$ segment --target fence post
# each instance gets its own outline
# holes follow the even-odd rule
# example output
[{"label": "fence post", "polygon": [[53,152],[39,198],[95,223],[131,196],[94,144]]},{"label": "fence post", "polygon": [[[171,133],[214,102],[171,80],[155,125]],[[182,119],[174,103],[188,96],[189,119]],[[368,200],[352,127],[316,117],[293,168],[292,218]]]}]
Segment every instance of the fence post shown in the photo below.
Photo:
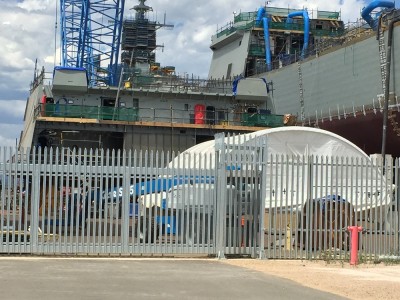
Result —
[{"label": "fence post", "polygon": [[38,233],[40,198],[40,191],[41,185],[40,178],[41,158],[40,156],[42,152],[42,147],[37,148],[33,148],[33,173],[34,175],[32,179],[32,189],[30,197],[31,197],[31,211],[30,232],[30,242],[32,246],[31,251],[36,254],[38,250]]},{"label": "fence post", "polygon": [[214,190],[216,202],[216,243],[217,259],[225,259],[225,232],[226,204],[227,206],[226,199],[227,194],[226,191],[227,181],[226,183],[225,161],[226,147],[224,139],[225,139],[225,135],[222,133],[215,135],[215,175],[216,187]]},{"label": "fence post", "polygon": [[267,140],[266,136],[263,136],[260,141],[261,159],[260,164],[261,168],[260,185],[260,218],[259,216],[260,222],[259,226],[260,236],[260,240],[259,259],[266,259],[265,250],[265,223],[264,225],[265,219],[265,209],[266,191],[267,169],[268,152],[267,149]]},{"label": "fence post", "polygon": [[[123,176],[123,181],[124,191],[122,199],[121,198],[122,204],[121,206],[122,210],[121,234],[122,246],[122,252],[127,254],[129,251],[129,228],[130,214],[129,216],[130,210],[130,188],[131,168],[127,164],[126,150],[123,148],[122,158],[123,156],[121,169]],[[131,153],[129,150],[129,157]],[[134,215],[133,218],[134,221]]]}]

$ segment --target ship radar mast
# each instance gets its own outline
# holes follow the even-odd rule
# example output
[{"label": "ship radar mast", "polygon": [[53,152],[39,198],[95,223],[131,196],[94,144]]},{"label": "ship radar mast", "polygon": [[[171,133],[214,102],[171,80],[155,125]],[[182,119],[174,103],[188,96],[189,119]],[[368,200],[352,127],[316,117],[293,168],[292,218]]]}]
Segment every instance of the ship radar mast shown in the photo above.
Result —
[{"label": "ship radar mast", "polygon": [[139,20],[144,20],[145,18],[145,14],[149,11],[153,11],[152,7],[145,5],[146,0],[139,0],[140,4],[133,7],[133,8],[136,12],[136,19]]},{"label": "ship radar mast", "polygon": [[153,8],[145,4],[146,0],[138,0],[139,3],[131,9],[136,11],[134,19],[128,19],[124,20],[121,46],[122,50],[121,59],[125,72],[134,74],[147,75],[153,71],[158,70],[160,66],[156,61],[155,52],[157,48],[163,48],[163,45],[158,45],[156,39],[156,32],[160,27],[173,28],[173,26],[165,23],[165,14],[163,23],[151,20],[147,17],[148,12],[153,11]]}]

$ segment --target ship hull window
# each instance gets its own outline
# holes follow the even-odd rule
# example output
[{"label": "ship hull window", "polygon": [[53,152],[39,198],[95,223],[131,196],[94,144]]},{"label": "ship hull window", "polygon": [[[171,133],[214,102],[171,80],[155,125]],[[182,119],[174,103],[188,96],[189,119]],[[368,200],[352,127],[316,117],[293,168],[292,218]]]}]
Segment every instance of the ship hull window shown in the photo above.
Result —
[{"label": "ship hull window", "polygon": [[206,109],[206,123],[209,124],[214,125],[215,123],[215,107],[213,106],[207,106]]},{"label": "ship hull window", "polygon": [[115,102],[115,98],[103,98],[102,101],[102,107],[103,105],[102,112],[102,119],[107,120],[111,120],[114,118],[115,110],[114,112]]},{"label": "ship hull window", "polygon": [[103,98],[102,101],[102,106],[109,107],[114,107],[115,105],[115,98]]},{"label": "ship hull window", "polygon": [[225,121],[226,119],[226,112],[222,110],[220,110],[216,113],[218,113],[218,120],[221,121]]}]

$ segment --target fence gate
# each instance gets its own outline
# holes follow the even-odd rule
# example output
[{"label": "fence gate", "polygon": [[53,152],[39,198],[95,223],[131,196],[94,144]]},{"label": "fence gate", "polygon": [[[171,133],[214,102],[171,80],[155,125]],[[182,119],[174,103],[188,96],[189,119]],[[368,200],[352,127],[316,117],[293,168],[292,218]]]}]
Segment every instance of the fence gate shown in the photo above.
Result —
[{"label": "fence gate", "polygon": [[264,257],[264,236],[263,232],[264,222],[265,199],[266,147],[266,137],[254,137],[251,139],[241,135],[237,136],[229,136],[225,138],[223,134],[216,136],[216,165],[219,182],[217,188],[222,200],[226,198],[226,202],[221,201],[217,203],[218,212],[217,227],[217,231],[219,239],[217,240],[218,256],[222,258],[225,254],[234,255],[249,255],[253,257]]}]

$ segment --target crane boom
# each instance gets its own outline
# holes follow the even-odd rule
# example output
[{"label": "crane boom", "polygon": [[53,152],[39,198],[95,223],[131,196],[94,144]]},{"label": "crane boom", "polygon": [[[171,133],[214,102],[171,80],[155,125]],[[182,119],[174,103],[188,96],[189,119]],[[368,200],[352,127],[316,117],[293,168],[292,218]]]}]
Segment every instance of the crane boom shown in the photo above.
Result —
[{"label": "crane boom", "polygon": [[60,10],[62,65],[68,67],[83,67],[87,69],[90,85],[92,86],[104,83],[111,86],[117,84],[118,70],[118,62],[125,0],[61,0]]}]

